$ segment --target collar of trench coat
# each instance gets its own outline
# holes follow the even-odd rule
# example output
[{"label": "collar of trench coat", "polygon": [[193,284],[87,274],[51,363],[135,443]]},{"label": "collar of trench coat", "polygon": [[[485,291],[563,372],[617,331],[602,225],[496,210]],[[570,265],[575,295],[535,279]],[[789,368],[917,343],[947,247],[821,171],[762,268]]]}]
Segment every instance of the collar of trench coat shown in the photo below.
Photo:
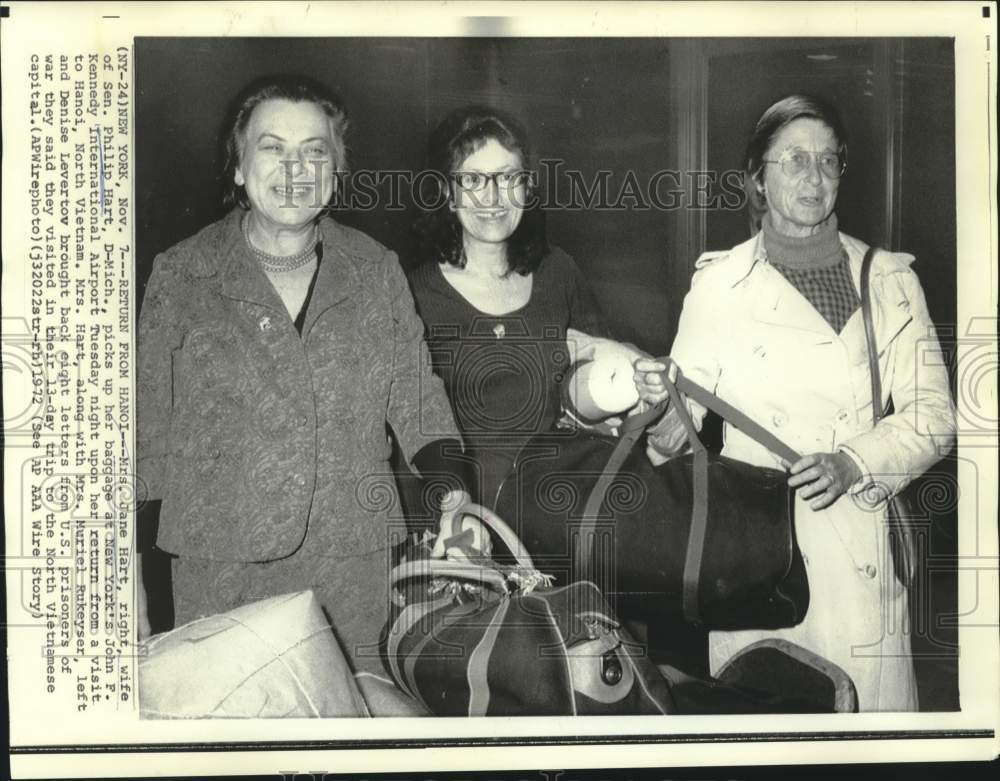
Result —
[{"label": "collar of trench coat", "polygon": [[[908,302],[893,294],[893,287],[885,284],[891,275],[907,270],[915,257],[909,254],[878,250],[873,259],[870,280],[876,341],[880,356],[899,333],[912,319],[908,309]],[[825,319],[780,273],[774,273],[774,283],[763,288],[754,303],[753,316],[758,321],[795,329],[805,330],[828,336],[833,332]],[[695,269],[700,269],[723,257],[727,257],[727,284],[735,286],[743,282],[758,265],[768,265],[761,232],[750,239],[726,251],[703,253],[696,262]],[[867,346],[864,336],[863,316],[859,307],[839,335],[848,347],[852,362],[859,362],[867,356]],[[840,240],[847,253],[855,289],[860,296],[861,264],[869,245],[841,232]]]}]

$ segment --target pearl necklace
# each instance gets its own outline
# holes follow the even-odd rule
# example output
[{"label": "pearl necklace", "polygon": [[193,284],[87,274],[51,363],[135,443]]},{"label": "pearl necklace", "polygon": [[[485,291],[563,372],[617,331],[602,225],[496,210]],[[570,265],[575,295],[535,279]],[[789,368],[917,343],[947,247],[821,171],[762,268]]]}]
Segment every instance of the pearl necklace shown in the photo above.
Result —
[{"label": "pearl necklace", "polygon": [[305,265],[316,257],[316,247],[319,241],[318,230],[315,224],[312,238],[304,249],[292,255],[284,256],[278,256],[267,253],[255,246],[251,240],[249,232],[249,218],[243,218],[243,232],[247,245],[257,261],[266,272],[279,273],[292,271]]}]

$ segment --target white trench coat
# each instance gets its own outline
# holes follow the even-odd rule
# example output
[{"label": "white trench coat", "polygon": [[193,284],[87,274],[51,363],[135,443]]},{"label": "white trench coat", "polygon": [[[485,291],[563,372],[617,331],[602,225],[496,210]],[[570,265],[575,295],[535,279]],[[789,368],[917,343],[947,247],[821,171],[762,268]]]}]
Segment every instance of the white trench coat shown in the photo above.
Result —
[{"label": "white trench coat", "polygon": [[[738,650],[764,637],[781,637],[812,650],[841,666],[855,682],[861,711],[916,710],[917,698],[910,648],[907,592],[894,577],[884,522],[884,502],[873,508],[861,493],[877,481],[895,493],[941,458],[954,443],[955,419],[946,369],[920,284],[910,267],[914,257],[880,250],[874,258],[871,275],[874,320],[883,387],[883,406],[892,395],[895,412],[873,428],[869,369],[862,315],[859,307],[838,336],[814,308],[766,259],[760,234],[728,251],[699,257],[671,353],[685,375],[749,415],[801,454],[844,450],[862,467],[863,479],[826,510],[815,511],[796,497],[796,531],[810,581],[810,605],[803,623],[791,629],[710,633],[710,661],[713,674]],[[781,468],[777,457],[727,424],[723,454],[748,463]],[[856,288],[866,244],[841,233]],[[690,402],[696,422],[705,410]]]}]

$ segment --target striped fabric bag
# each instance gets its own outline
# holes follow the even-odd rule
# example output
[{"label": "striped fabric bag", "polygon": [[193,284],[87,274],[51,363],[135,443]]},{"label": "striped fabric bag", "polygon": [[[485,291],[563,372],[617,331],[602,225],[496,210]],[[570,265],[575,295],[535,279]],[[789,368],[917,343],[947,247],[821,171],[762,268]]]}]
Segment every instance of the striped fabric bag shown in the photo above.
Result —
[{"label": "striped fabric bag", "polygon": [[638,644],[631,640],[609,610],[601,592],[590,582],[578,582],[559,588],[550,588],[551,579],[538,572],[514,532],[497,516],[479,505],[467,505],[454,516],[478,515],[508,547],[515,563],[509,566],[474,557],[468,562],[430,558],[430,544],[422,544],[390,574],[396,611],[391,617],[386,647],[389,667],[397,684],[438,716],[633,714],[666,714],[675,711],[666,683]]}]

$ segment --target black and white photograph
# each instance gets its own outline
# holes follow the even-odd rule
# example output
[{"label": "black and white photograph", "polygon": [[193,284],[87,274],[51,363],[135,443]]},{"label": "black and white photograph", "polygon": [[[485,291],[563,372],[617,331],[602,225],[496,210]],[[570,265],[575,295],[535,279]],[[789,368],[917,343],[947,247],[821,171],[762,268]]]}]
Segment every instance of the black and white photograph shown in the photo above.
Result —
[{"label": "black and white photograph", "polygon": [[[154,651],[139,670],[162,683],[176,715],[351,715],[372,687],[371,715],[541,715],[957,710],[957,644],[934,616],[955,611],[955,582],[926,564],[955,551],[956,516],[945,498],[954,486],[954,395],[939,343],[955,324],[954,55],[950,39],[484,39],[137,39],[137,281],[144,294],[138,320],[137,457],[153,539],[141,555],[147,619]],[[313,653],[312,614],[284,594],[311,590],[314,615],[329,620],[334,637],[323,637],[321,693],[250,649],[243,622],[258,619],[274,633],[261,646]],[[180,642],[212,631],[227,651]]]},{"label": "black and white photograph", "polygon": [[[41,649],[54,690],[76,677],[81,711],[118,698],[114,719],[134,719],[128,751],[223,752],[311,752],[329,758],[424,750],[561,749],[568,768],[620,749],[623,767],[668,763],[641,752],[670,746],[689,765],[719,761],[718,744],[814,742],[825,761],[875,761],[874,742],[941,747],[961,739],[995,747],[995,695],[996,651],[996,310],[995,118],[982,91],[968,122],[970,56],[947,24],[910,29],[898,9],[879,25],[846,24],[844,4],[800,5],[705,4],[721,18],[748,10],[745,28],[728,18],[716,33],[691,21],[695,4],[663,4],[680,22],[642,30],[626,21],[586,33],[568,4],[540,4],[530,25],[491,6],[436,10],[419,23],[404,3],[375,5],[392,18],[364,26],[355,4],[290,5],[214,13],[201,31],[148,18],[110,54],[30,59],[31,154],[41,154],[25,225],[32,311],[5,319],[4,377],[25,373],[36,417],[5,404],[5,449],[26,448],[16,474],[25,531],[8,539],[10,633],[50,626]],[[74,193],[94,191],[77,202],[77,283],[70,284]],[[58,407],[72,385],[100,400]],[[88,737],[95,753],[115,754],[115,739]],[[82,451],[88,429],[114,441]],[[50,735],[24,753],[63,750]],[[996,6],[960,3],[977,20]],[[107,577],[101,597],[76,590]],[[491,768],[470,753],[457,769]]]}]

